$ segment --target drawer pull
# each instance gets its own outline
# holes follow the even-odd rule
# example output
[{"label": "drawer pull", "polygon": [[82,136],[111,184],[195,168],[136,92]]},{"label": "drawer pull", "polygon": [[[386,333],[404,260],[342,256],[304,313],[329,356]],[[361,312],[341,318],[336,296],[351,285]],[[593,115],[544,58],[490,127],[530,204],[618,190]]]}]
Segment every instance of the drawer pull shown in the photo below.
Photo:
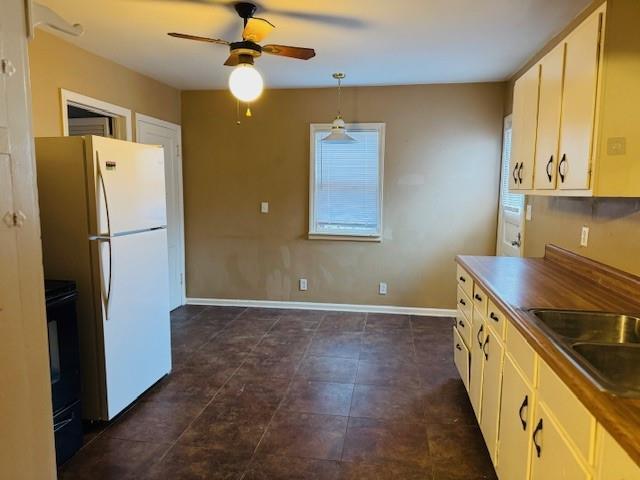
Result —
[{"label": "drawer pull", "polygon": [[464,282],[462,283],[466,282],[466,278],[462,276],[460,276],[459,279],[459,281]]},{"label": "drawer pull", "polygon": [[527,425],[527,423],[526,418],[523,418],[523,412],[528,406],[528,395],[525,395],[525,397],[519,409],[518,414],[520,420],[522,424],[523,430],[526,431]]},{"label": "drawer pull", "polygon": [[459,320],[458,323],[463,329],[465,326],[464,322],[461,320]]},{"label": "drawer pull", "polygon": [[488,352],[486,351],[486,347],[488,346],[490,338],[490,335],[487,335],[483,345],[482,348],[485,358],[485,360],[488,360]]},{"label": "drawer pull", "polygon": [[481,333],[482,335],[484,325],[481,325],[478,331],[477,335],[477,339],[479,347],[482,348],[483,346],[483,342],[480,337]]},{"label": "drawer pull", "polygon": [[543,429],[543,421],[544,420],[540,419],[533,433],[532,439],[536,450],[537,457],[540,458],[541,454],[542,446],[538,443],[537,439],[538,433],[542,431]]},{"label": "drawer pull", "polygon": [[476,294],[475,293],[474,298],[479,301],[483,301],[482,297],[478,294]]},{"label": "drawer pull", "polygon": [[459,302],[461,305],[466,306],[466,301],[465,303],[464,299],[460,299]]},{"label": "drawer pull", "polygon": [[499,317],[498,318],[494,312],[491,312],[489,316],[491,319],[497,322],[501,321],[500,320]]},{"label": "drawer pull", "polygon": [[460,351],[462,351],[462,349],[459,343],[457,344],[456,345],[456,349]]}]

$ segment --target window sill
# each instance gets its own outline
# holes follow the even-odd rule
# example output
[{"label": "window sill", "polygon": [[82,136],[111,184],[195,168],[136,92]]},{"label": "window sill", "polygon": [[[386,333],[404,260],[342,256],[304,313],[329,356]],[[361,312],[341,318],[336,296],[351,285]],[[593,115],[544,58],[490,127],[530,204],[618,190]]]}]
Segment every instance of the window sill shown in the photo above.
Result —
[{"label": "window sill", "polygon": [[323,240],[344,241],[367,242],[382,243],[382,236],[340,235],[342,234],[330,234],[308,233],[308,240]]}]

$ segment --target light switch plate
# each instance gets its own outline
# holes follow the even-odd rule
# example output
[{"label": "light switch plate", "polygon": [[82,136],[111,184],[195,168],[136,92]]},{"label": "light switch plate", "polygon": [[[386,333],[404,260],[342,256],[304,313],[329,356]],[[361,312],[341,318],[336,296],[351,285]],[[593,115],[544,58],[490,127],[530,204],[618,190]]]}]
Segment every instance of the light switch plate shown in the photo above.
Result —
[{"label": "light switch plate", "polygon": [[268,213],[269,211],[269,203],[267,202],[261,202],[261,213]]},{"label": "light switch plate", "polygon": [[590,227],[584,226],[583,226],[581,230],[580,246],[582,247],[586,247],[588,246],[589,228]]},{"label": "light switch plate", "polygon": [[532,219],[532,205],[527,203],[526,208],[525,218],[527,221],[531,221]]},{"label": "light switch plate", "polygon": [[383,282],[380,282],[379,285],[379,294],[382,295],[386,295],[387,293],[387,283]]}]

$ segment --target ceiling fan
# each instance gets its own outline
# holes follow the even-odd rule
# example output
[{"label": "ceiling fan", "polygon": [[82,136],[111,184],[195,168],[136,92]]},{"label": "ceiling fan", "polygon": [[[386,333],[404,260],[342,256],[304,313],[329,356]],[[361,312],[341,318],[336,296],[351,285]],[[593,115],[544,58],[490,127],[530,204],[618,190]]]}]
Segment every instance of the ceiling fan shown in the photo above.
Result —
[{"label": "ceiling fan", "polygon": [[259,57],[264,53],[297,59],[308,60],[315,56],[315,49],[273,44],[259,45],[275,27],[271,22],[262,18],[254,17],[257,8],[255,4],[247,2],[236,2],[234,7],[244,24],[241,41],[231,42],[226,40],[173,32],[167,34],[173,37],[210,43],[228,46],[231,53],[224,63],[225,66],[236,67],[229,79],[229,86],[235,97],[244,102],[250,102],[259,97],[263,89],[262,77],[253,67],[254,59]]}]

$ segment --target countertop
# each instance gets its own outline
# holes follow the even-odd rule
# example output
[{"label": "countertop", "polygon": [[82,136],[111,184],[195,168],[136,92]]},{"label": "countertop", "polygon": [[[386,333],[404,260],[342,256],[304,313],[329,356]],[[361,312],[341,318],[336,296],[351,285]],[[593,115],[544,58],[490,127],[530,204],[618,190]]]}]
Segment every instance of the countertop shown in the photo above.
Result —
[{"label": "countertop", "polygon": [[[629,295],[637,286],[634,282],[640,279],[613,269],[612,271],[622,275],[612,281],[602,280],[609,267],[590,261],[585,265],[577,264],[572,269],[571,260],[554,258],[557,252],[564,253],[559,249],[543,258],[459,256],[455,259],[493,299],[496,306],[509,316],[511,321],[541,357],[567,385],[597,420],[628,453],[635,462],[640,465],[640,399],[617,397],[601,390],[571,360],[553,341],[538,324],[537,319],[527,310],[535,308],[569,309],[620,312],[631,314],[640,314],[640,295]],[[618,281],[631,279],[631,285]],[[595,271],[589,268],[595,265]]]}]

